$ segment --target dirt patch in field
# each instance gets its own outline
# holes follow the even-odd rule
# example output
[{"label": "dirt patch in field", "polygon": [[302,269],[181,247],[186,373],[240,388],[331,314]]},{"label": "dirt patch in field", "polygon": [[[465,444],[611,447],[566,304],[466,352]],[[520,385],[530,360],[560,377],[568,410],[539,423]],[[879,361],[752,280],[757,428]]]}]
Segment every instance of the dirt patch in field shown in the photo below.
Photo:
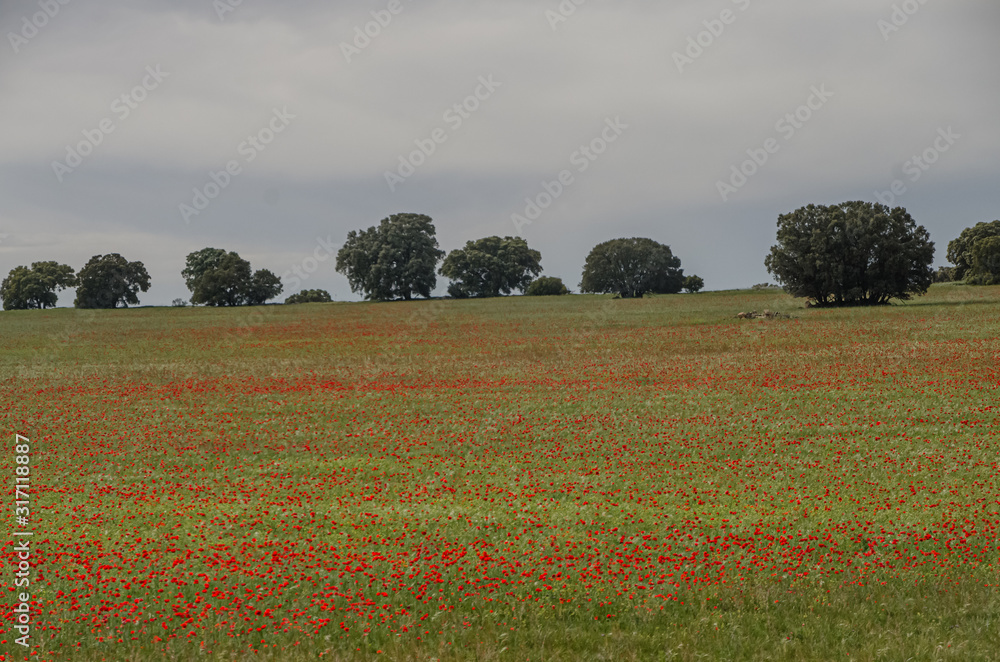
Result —
[{"label": "dirt patch in field", "polygon": [[765,310],[761,312],[755,311],[745,312],[741,312],[736,315],[736,318],[741,319],[762,319],[766,320],[783,319],[792,319],[792,316],[787,314],[769,310]]}]

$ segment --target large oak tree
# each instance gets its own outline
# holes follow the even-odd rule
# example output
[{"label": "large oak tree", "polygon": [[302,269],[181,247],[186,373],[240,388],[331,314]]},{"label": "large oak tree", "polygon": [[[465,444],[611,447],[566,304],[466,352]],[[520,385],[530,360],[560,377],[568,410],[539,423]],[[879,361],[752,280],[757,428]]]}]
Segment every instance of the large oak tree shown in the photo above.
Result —
[{"label": "large oak tree", "polygon": [[893,299],[905,300],[926,292],[933,280],[932,264],[935,249],[925,228],[917,225],[904,208],[889,208],[881,204],[854,201],[830,206],[809,205],[779,217],[777,239],[765,261],[765,266],[793,296],[811,299],[819,306],[884,305]]},{"label": "large oak tree", "polygon": [[991,284],[996,280],[1000,280],[1000,273],[991,265],[1000,260],[1000,255],[993,256],[991,247],[998,243],[992,240],[1000,237],[1000,219],[992,222],[982,222],[962,231],[959,237],[948,244],[947,258],[955,267],[952,273],[953,280],[964,280],[973,284]]},{"label": "large oak tree", "polygon": [[623,298],[641,298],[646,293],[671,294],[680,292],[685,282],[680,259],[673,255],[670,247],[648,238],[621,238],[599,244],[592,249],[586,260],[580,290],[586,293],[614,293]]},{"label": "large oak tree", "polygon": [[346,276],[353,292],[361,292],[367,300],[380,301],[398,299],[409,300],[418,295],[429,298],[436,285],[436,266],[445,254],[439,248],[432,219],[425,215],[407,213],[392,215],[382,220],[379,225],[363,230],[349,232],[347,240],[337,254],[336,270]]},{"label": "large oak tree", "polygon": [[191,303],[196,305],[223,306],[261,305],[280,294],[283,288],[279,278],[272,271],[265,269],[252,271],[251,264],[235,252],[214,248],[206,248],[189,254],[186,258],[186,265],[182,273],[188,288],[192,292]]},{"label": "large oak tree", "polygon": [[510,294],[515,290],[523,293],[532,281],[542,270],[540,263],[541,255],[538,251],[530,249],[524,238],[492,236],[466,243],[464,248],[451,251],[442,265],[440,273],[455,282],[449,288],[449,293],[459,298],[471,297],[496,297]]},{"label": "large oak tree", "polygon": [[148,291],[150,284],[150,277],[141,261],[129,261],[118,253],[93,256],[78,274],[78,285],[74,305],[78,308],[115,308],[119,306],[139,305],[138,293]]},{"label": "large oak tree", "polygon": [[4,310],[42,309],[55,306],[58,299],[56,291],[75,286],[77,282],[76,275],[72,267],[52,261],[34,262],[30,268],[22,266],[14,267],[0,285],[0,296],[3,300]]}]

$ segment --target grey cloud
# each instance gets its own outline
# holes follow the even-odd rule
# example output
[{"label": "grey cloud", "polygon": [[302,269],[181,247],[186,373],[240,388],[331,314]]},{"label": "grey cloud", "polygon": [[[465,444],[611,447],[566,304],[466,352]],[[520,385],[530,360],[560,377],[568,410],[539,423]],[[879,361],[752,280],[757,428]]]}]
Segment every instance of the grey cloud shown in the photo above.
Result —
[{"label": "grey cloud", "polygon": [[[80,267],[94,252],[119,252],[148,262],[155,284],[143,302],[162,304],[187,295],[179,276],[185,252],[210,245],[232,247],[277,272],[310,252],[318,235],[340,237],[398,211],[417,211],[434,216],[444,249],[484,235],[514,233],[511,216],[568,164],[571,153],[597,136],[606,118],[620,116],[631,126],[524,234],[542,253],[546,271],[574,285],[589,247],[620,234],[650,236],[672,245],[688,269],[704,276],[710,289],[745,286],[768,279],[762,263],[779,214],[809,202],[867,199],[903,175],[906,162],[932,142],[939,128],[951,126],[964,137],[898,200],[933,232],[943,264],[943,246],[965,226],[1000,216],[993,206],[1000,124],[995,121],[998,6],[984,0],[928,1],[886,40],[878,22],[891,16],[897,0],[796,3],[789,0],[752,0],[744,12],[731,0],[675,3],[588,1],[553,30],[546,16],[559,2],[476,2],[402,0],[403,10],[348,62],[341,47],[389,3],[244,2],[220,19],[211,0],[148,0],[119,7],[71,0],[15,53],[9,39],[40,9],[37,1],[5,3],[0,10],[0,136],[5,146],[0,158],[0,272],[40,259],[61,259]],[[775,122],[804,103],[812,86],[825,84],[836,94],[727,202],[721,202],[716,183],[776,132]],[[444,127],[449,138],[393,193],[384,175],[435,129]],[[235,159],[242,172],[188,225],[177,208]],[[727,8],[736,19],[680,74],[673,56]],[[115,126],[60,184],[51,166],[106,118]],[[141,84],[147,67],[159,65],[171,75],[123,118],[111,109],[115,100]],[[444,114],[475,91],[479,77],[492,75],[503,85],[455,129]],[[250,162],[239,147],[266,127],[273,109],[285,107],[297,117]],[[350,298],[346,282],[327,264],[308,284]]]}]

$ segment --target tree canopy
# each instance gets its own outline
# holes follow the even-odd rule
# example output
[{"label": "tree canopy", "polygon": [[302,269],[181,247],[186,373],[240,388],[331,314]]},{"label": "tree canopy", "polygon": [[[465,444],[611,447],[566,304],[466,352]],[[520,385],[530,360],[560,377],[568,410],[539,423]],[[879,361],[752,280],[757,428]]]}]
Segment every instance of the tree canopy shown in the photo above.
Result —
[{"label": "tree canopy", "polygon": [[264,305],[267,301],[277,297],[283,290],[283,286],[279,277],[268,269],[259,269],[254,272],[247,289],[245,303],[252,306],[260,305]]},{"label": "tree canopy", "polygon": [[893,299],[905,300],[926,292],[933,280],[932,264],[935,249],[925,228],[917,225],[904,208],[889,208],[881,204],[856,201],[830,206],[809,205],[779,217],[777,239],[765,261],[767,268],[792,296],[810,298],[819,306],[882,305]]},{"label": "tree canopy", "polygon": [[967,281],[973,284],[990,285],[1000,285],[1000,235],[980,239],[973,246],[971,251],[972,267],[967,274]]},{"label": "tree canopy", "polygon": [[3,300],[4,310],[42,309],[55,306],[58,299],[56,291],[76,286],[77,280],[73,267],[52,261],[34,262],[30,268],[19,266],[12,269],[0,285],[0,296]]},{"label": "tree canopy", "polygon": [[646,293],[671,294],[680,292],[683,286],[684,278],[680,259],[673,255],[670,247],[647,238],[622,238],[608,241],[595,246],[587,256],[580,288],[582,292],[597,293],[614,293],[623,298],[641,298]]},{"label": "tree canopy", "polygon": [[261,305],[280,294],[283,288],[279,278],[272,272],[266,269],[252,271],[250,263],[235,252],[212,248],[206,248],[189,254],[186,259],[186,265],[182,273],[188,288],[192,292],[191,303],[195,305],[222,306]]},{"label": "tree canopy", "polygon": [[704,286],[704,281],[700,276],[694,275],[684,277],[683,286],[684,290],[689,293],[698,293]]},{"label": "tree canopy", "polygon": [[130,262],[118,253],[111,254],[93,256],[78,274],[78,284],[74,306],[81,308],[116,308],[120,306],[139,305],[138,293],[148,291],[150,284],[150,277],[141,261]]},{"label": "tree canopy", "polygon": [[436,266],[445,254],[438,247],[435,230],[431,217],[417,214],[396,214],[382,220],[379,225],[363,230],[349,232],[345,243],[337,254],[336,270],[346,276],[353,292],[361,292],[367,300],[411,299],[417,295],[429,298],[436,285]]},{"label": "tree canopy", "polygon": [[321,303],[327,303],[332,301],[332,297],[327,291],[318,289],[312,290],[304,290],[296,294],[291,295],[285,300],[285,304]]},{"label": "tree canopy", "polygon": [[532,281],[524,293],[529,296],[560,296],[568,294],[568,290],[561,278],[544,276]]},{"label": "tree canopy", "polygon": [[471,297],[494,297],[511,294],[515,290],[523,292],[541,271],[541,253],[530,248],[523,238],[493,236],[467,242],[464,248],[453,250],[444,261],[439,273],[456,282],[449,288],[449,293],[460,298]]},{"label": "tree canopy", "polygon": [[[949,243],[947,253],[947,260],[956,266],[952,275],[955,281],[966,280],[973,283],[984,284],[991,280],[988,267],[981,267],[987,271],[980,271],[976,268],[974,254],[977,244],[985,240],[1000,236],[1000,219],[990,222],[981,222],[972,227],[964,229],[959,237]],[[979,253],[980,264],[984,265],[983,259],[985,255],[981,249]]]}]

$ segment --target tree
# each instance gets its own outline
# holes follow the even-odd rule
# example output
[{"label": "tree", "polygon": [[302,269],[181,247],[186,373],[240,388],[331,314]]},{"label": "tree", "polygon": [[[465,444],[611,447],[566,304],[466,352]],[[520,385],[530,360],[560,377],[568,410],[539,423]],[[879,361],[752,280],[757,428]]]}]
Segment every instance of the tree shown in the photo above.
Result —
[{"label": "tree", "polygon": [[285,300],[285,304],[324,303],[332,302],[332,297],[327,291],[319,289],[313,290],[304,290],[296,294],[290,296]]},{"label": "tree", "polygon": [[56,291],[76,286],[77,280],[73,268],[53,261],[34,262],[30,269],[21,265],[13,269],[0,285],[0,298],[4,299],[4,310],[25,309],[42,309],[55,306],[58,299]]},{"label": "tree", "polygon": [[680,259],[674,256],[669,247],[647,238],[623,238],[605,242],[594,247],[587,258],[580,287],[582,292],[601,293],[615,293],[624,298],[641,298],[647,292],[665,294],[677,293],[681,291],[684,279]]},{"label": "tree", "polygon": [[251,264],[234,252],[228,252],[217,249],[204,249],[187,256],[187,266],[182,273],[192,294],[191,299],[192,305],[225,306],[239,306],[245,303],[252,276]]},{"label": "tree", "polygon": [[261,269],[254,272],[248,287],[245,300],[247,305],[263,305],[269,300],[277,297],[284,289],[279,277],[269,270],[265,269]]},{"label": "tree", "polygon": [[444,261],[439,273],[456,282],[448,291],[476,297],[495,297],[509,294],[515,290],[523,292],[542,269],[540,265],[541,253],[529,248],[526,241],[519,237],[505,237],[494,236],[468,242],[464,248],[453,250]]},{"label": "tree", "polygon": [[267,269],[252,271],[250,263],[235,252],[212,248],[206,248],[189,254],[186,258],[186,265],[182,273],[188,288],[192,292],[191,301],[192,305],[225,306],[260,305],[280,294],[283,288],[279,278]]},{"label": "tree", "polygon": [[955,271],[955,267],[949,267],[941,266],[934,272],[933,279],[934,283],[947,283],[955,281],[954,275]]},{"label": "tree", "polygon": [[883,305],[894,299],[905,300],[927,291],[933,279],[932,263],[935,247],[926,229],[917,225],[903,207],[891,209],[883,205],[857,201],[831,206],[810,205],[779,217],[777,239],[765,261],[766,267],[792,296],[812,299],[818,306]]},{"label": "tree", "polygon": [[974,244],[971,252],[972,266],[967,275],[967,281],[973,284],[990,285],[1000,285],[1000,236],[994,236],[980,239]]},{"label": "tree", "polygon": [[685,278],[683,282],[683,289],[689,293],[698,293],[704,286],[704,280],[700,277],[696,275],[692,275]]},{"label": "tree", "polygon": [[527,296],[553,296],[568,295],[568,290],[560,278],[552,277],[541,277],[531,282],[525,293]]},{"label": "tree", "polygon": [[953,279],[957,281],[965,280],[973,268],[973,252],[977,242],[993,237],[1000,236],[1000,219],[992,222],[981,222],[970,228],[963,230],[959,237],[949,243],[947,253],[947,260],[955,265]]},{"label": "tree", "polygon": [[462,286],[460,282],[452,282],[448,284],[447,292],[448,296],[455,299],[467,299],[470,295],[469,291]]},{"label": "tree", "polygon": [[185,280],[187,286],[190,291],[194,291],[198,279],[206,273],[211,270],[217,269],[222,259],[228,254],[226,250],[214,248],[205,248],[201,250],[191,253],[186,256],[185,268],[182,271],[182,276]]},{"label": "tree", "polygon": [[414,294],[429,298],[436,285],[436,266],[445,254],[438,247],[431,217],[417,214],[396,214],[382,220],[379,225],[360,231],[351,231],[337,256],[336,269],[347,277],[353,292],[363,292],[367,300],[413,299]]},{"label": "tree", "polygon": [[130,262],[118,253],[110,254],[93,256],[78,274],[78,286],[74,305],[78,308],[117,308],[119,304],[126,308],[129,304],[139,305],[138,293],[148,291],[150,284],[150,277],[141,261]]}]

